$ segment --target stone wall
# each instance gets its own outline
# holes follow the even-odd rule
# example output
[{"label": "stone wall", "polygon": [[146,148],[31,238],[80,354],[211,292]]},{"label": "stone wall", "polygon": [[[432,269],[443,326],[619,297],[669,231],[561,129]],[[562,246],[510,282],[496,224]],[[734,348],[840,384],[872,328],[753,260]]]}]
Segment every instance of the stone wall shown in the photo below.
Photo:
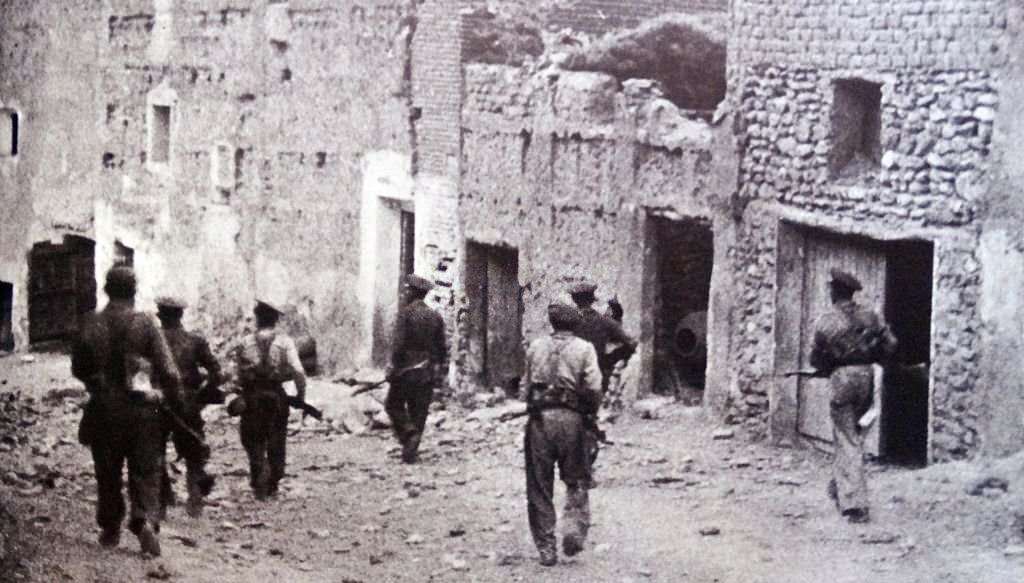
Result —
[{"label": "stone wall", "polygon": [[[77,16],[39,8],[40,3],[16,2],[5,5],[4,40],[12,31],[47,60],[4,52],[3,85],[19,93],[29,120],[51,116],[71,139],[63,142],[58,132],[37,148],[27,148],[16,172],[40,228],[11,240],[9,264],[17,268],[33,241],[74,228],[97,240],[97,273],[101,276],[113,260],[114,240],[133,248],[141,282],[140,306],[152,310],[151,298],[158,293],[181,293],[196,308],[188,311],[189,323],[220,338],[231,335],[245,324],[253,298],[261,294],[289,304],[287,323],[295,331],[312,333],[320,342],[322,359],[333,365],[351,365],[360,355],[350,349],[364,338],[356,286],[360,255],[358,222],[364,156],[385,150],[407,156],[411,153],[409,63],[413,3],[402,0],[373,0],[341,3],[310,0],[270,3],[258,0],[170,1],[117,0],[97,9],[92,3]],[[151,137],[157,106],[169,108],[169,150],[166,163],[154,154]],[[76,169],[83,178],[61,177],[59,195],[41,186],[61,167]],[[45,33],[68,28],[66,38]],[[11,27],[7,14],[26,23]],[[61,218],[72,210],[80,216],[73,221]],[[25,215],[18,224],[33,224]]]},{"label": "stone wall", "polygon": [[[994,123],[999,106],[1000,67],[1006,53],[1001,33],[1006,24],[1002,1],[938,2],[841,2],[817,4],[742,0],[735,3],[730,52],[730,75],[737,133],[741,143],[740,186],[735,206],[753,205],[747,212],[739,242],[736,281],[747,305],[736,333],[744,338],[735,349],[740,391],[747,395],[743,414],[756,416],[769,405],[761,396],[770,394],[774,385],[769,348],[772,344],[774,281],[774,224],[779,218],[882,239],[905,237],[932,240],[936,246],[932,350],[932,453],[936,459],[965,456],[977,450],[983,392],[977,385],[981,347],[978,307],[981,283],[977,253],[980,217],[986,202]],[[840,90],[852,81],[879,88],[878,158],[867,147],[849,167],[836,168],[834,153],[844,138],[843,120],[851,98]]]}]

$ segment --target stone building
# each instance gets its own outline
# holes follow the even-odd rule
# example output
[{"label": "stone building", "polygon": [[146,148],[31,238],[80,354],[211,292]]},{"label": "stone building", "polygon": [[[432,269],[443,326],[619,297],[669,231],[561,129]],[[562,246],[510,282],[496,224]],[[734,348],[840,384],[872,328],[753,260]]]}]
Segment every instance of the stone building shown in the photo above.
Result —
[{"label": "stone building", "polygon": [[865,281],[863,300],[883,310],[901,340],[899,363],[880,374],[881,419],[871,437],[872,450],[887,459],[915,463],[1013,451],[1024,441],[1021,347],[1024,262],[1021,148],[1014,138],[1024,122],[1024,14],[1011,0],[731,0],[513,0],[343,0],[127,0],[49,3],[0,0],[0,198],[4,214],[0,240],[0,350],[68,335],[76,314],[97,304],[96,280],[114,262],[131,262],[141,274],[143,303],[166,290],[186,296],[194,324],[225,338],[243,325],[251,299],[264,294],[288,301],[290,326],[317,337],[329,368],[381,363],[387,355],[400,275],[416,270],[440,284],[430,299],[447,314],[453,351],[452,384],[463,393],[509,384],[519,375],[523,341],[545,331],[544,306],[581,277],[596,280],[601,301],[616,297],[625,308],[624,328],[640,340],[639,352],[621,376],[628,398],[671,391],[778,441],[829,445],[827,397],[819,381],[784,377],[780,373],[806,366],[810,325],[825,306],[826,268],[839,264]]}]

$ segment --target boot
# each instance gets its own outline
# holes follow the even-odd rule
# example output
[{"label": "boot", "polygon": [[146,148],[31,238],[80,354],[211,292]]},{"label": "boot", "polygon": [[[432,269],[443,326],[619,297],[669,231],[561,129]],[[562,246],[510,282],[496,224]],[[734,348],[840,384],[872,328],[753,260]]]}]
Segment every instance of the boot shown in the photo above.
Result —
[{"label": "boot", "polygon": [[402,461],[407,464],[412,464],[417,462],[418,456],[418,450],[420,442],[420,434],[416,432],[409,435],[403,444],[402,455]]},{"label": "boot", "polygon": [[140,529],[136,535],[139,541],[141,550],[144,555],[148,555],[154,557],[159,557],[161,553],[159,538],[152,526],[146,523]]},{"label": "boot", "polygon": [[98,541],[101,546],[105,548],[113,548],[119,546],[120,536],[120,528],[106,529],[106,528],[101,531]]},{"label": "boot", "polygon": [[540,564],[545,567],[550,567],[554,566],[558,563],[558,559],[556,550],[552,549],[540,550]]},{"label": "boot", "polygon": [[566,534],[563,539],[563,551],[566,556],[571,557],[579,553],[583,550],[583,545],[578,536],[571,534]]}]

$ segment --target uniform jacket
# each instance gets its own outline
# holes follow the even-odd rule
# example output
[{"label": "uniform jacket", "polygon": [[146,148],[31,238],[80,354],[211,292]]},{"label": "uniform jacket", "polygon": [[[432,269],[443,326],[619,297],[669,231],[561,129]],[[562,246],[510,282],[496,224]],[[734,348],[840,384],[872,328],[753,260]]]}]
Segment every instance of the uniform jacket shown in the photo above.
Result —
[{"label": "uniform jacket", "polygon": [[596,412],[600,404],[602,384],[602,375],[598,364],[596,351],[590,343],[569,332],[560,331],[533,341],[529,344],[526,355],[524,372],[520,384],[521,393],[530,396],[532,387],[537,384],[546,385],[555,392],[562,391],[576,392],[581,413],[590,414]]},{"label": "uniform jacket", "polygon": [[[295,342],[290,336],[275,329],[260,329],[254,333],[246,335],[234,352],[235,359],[240,370],[253,363],[259,363],[262,356],[260,346],[269,342],[268,363],[272,372],[271,382],[282,383],[289,380],[294,381],[298,390],[303,393],[305,389],[306,381],[305,373],[300,360]],[[245,386],[244,379],[240,379],[243,388],[250,388]]]},{"label": "uniform jacket", "polygon": [[427,306],[423,300],[415,300],[403,307],[398,314],[393,345],[392,366],[395,370],[413,365],[428,359],[431,365],[442,365],[447,358],[447,352],[444,321],[436,311]]},{"label": "uniform jacket", "polygon": [[859,305],[851,300],[836,302],[833,308],[819,319],[815,326],[810,364],[820,370],[831,370],[840,366],[869,364],[887,359],[895,352],[897,341],[889,328],[876,313]]},{"label": "uniform jacket", "polygon": [[72,374],[85,384],[90,394],[101,395],[131,391],[131,381],[135,374],[143,370],[147,361],[151,366],[151,372],[167,398],[178,403],[181,378],[170,350],[155,318],[135,310],[132,302],[121,300],[111,300],[103,310],[87,317],[73,343],[72,350]]},{"label": "uniform jacket", "polygon": [[607,374],[614,366],[615,362],[607,362],[606,355],[607,346],[610,342],[620,344],[625,347],[626,357],[630,356],[635,349],[636,343],[622,328],[615,320],[608,316],[599,313],[591,307],[578,309],[583,320],[576,330],[576,335],[592,344],[596,351],[602,370]]},{"label": "uniform jacket", "polygon": [[180,326],[171,328],[164,328],[163,333],[182,377],[183,389],[193,393],[198,390],[203,380],[203,376],[199,369],[205,369],[207,378],[210,379],[210,386],[216,386],[220,384],[221,378],[221,367],[212,352],[206,339],[200,335],[186,330]]}]

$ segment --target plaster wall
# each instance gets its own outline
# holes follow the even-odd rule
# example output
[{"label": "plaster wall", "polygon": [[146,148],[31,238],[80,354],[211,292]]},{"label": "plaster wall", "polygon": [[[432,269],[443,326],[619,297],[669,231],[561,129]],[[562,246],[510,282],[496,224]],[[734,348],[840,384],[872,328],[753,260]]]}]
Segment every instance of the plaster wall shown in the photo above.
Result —
[{"label": "plaster wall", "polygon": [[[564,289],[572,282],[588,277],[598,284],[599,307],[615,294],[625,308],[624,328],[642,343],[637,357],[631,360],[627,398],[649,391],[654,330],[649,302],[654,269],[643,267],[653,254],[648,237],[648,216],[704,218],[716,233],[716,275],[728,262],[730,223],[726,206],[735,176],[730,137],[713,126],[667,115],[664,102],[635,88],[622,91],[612,77],[591,73],[565,73],[533,76],[521,69],[489,65],[472,65],[465,68],[467,95],[463,118],[463,170],[459,214],[466,241],[517,248],[519,255],[519,283],[523,288],[523,335],[526,341],[547,333],[546,306],[553,300],[570,301]],[[732,304],[712,283],[712,321],[727,320]],[[729,385],[719,378],[709,379],[709,403],[724,403]],[[459,367],[465,372],[469,358],[464,328],[460,328]],[[714,345],[712,359],[725,359],[727,344],[720,342]]]},{"label": "plaster wall", "polygon": [[[411,89],[408,77],[414,3],[396,0],[267,2],[262,0],[169,1],[115,0],[101,4],[74,1],[54,11],[44,3],[13,1],[3,3],[3,62],[0,67],[0,101],[25,109],[26,144],[17,162],[3,161],[5,212],[13,213],[2,233],[4,253],[0,269],[13,274],[19,295],[24,293],[25,254],[34,241],[74,230],[97,240],[97,277],[112,264],[114,239],[133,247],[140,280],[140,306],[150,310],[155,293],[179,293],[195,307],[186,313],[188,323],[212,334],[219,345],[245,327],[253,299],[262,295],[288,304],[287,324],[295,332],[310,333],[319,340],[321,359],[330,365],[355,365],[362,356],[351,348],[366,340],[358,281],[361,252],[359,227],[366,156],[381,152],[408,158],[413,146],[409,112]],[[154,106],[170,106],[170,149],[166,163],[152,156]],[[19,334],[25,333],[24,306],[16,299]]]}]

